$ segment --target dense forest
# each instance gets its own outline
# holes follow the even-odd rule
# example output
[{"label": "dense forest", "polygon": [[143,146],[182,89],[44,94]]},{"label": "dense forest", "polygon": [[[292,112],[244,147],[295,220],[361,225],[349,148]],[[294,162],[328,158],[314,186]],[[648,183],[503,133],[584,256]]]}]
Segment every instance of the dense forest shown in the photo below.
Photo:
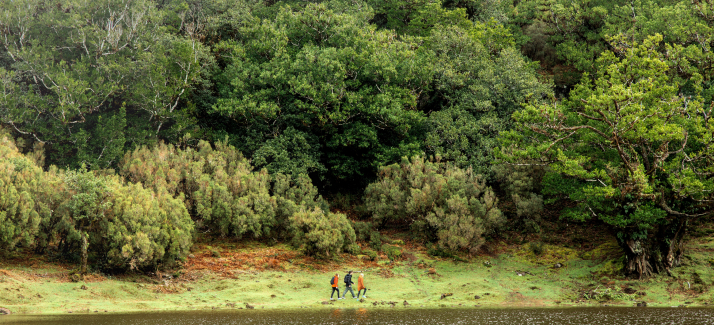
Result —
[{"label": "dense forest", "polygon": [[714,206],[714,111],[714,1],[710,0],[124,0],[9,0],[0,2],[0,244],[4,252],[25,249],[77,262],[85,273],[88,267],[115,271],[168,267],[185,258],[198,233],[234,240],[245,238],[290,242],[306,254],[327,259],[343,252],[370,255],[394,249],[380,239],[380,228],[404,228],[436,254],[473,254],[506,229],[538,233],[543,211],[557,207],[562,221],[598,220],[611,229],[625,255],[624,273],[638,278],[668,271],[681,263],[688,224],[696,218],[709,218]]}]

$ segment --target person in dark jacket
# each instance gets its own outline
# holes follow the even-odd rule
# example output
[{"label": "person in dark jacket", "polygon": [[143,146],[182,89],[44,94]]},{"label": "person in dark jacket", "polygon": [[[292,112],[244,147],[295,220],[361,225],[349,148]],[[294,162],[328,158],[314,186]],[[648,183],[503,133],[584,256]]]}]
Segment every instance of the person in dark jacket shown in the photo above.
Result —
[{"label": "person in dark jacket", "polygon": [[349,291],[354,299],[358,299],[358,297],[356,297],[352,289],[352,284],[354,284],[351,279],[352,279],[352,271],[349,271],[347,275],[345,276],[344,280],[346,287],[343,294],[343,300],[346,296],[346,293]]},{"label": "person in dark jacket", "polygon": [[336,290],[337,292],[337,294],[338,300],[344,298],[340,298],[340,294],[338,286],[339,284],[339,275],[336,273],[332,279],[331,283],[332,289],[331,297],[330,300],[334,300],[333,297],[333,296]]}]

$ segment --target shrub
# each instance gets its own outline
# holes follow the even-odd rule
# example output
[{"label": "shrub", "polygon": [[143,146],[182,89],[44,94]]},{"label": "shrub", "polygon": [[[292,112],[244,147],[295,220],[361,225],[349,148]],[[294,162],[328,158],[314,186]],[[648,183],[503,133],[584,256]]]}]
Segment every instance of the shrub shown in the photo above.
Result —
[{"label": "shrub", "polygon": [[362,251],[362,254],[367,256],[372,261],[376,260],[378,256],[378,254],[376,251],[367,249]]},{"label": "shrub", "polygon": [[13,250],[17,245],[28,246],[34,245],[42,220],[38,210],[35,194],[44,188],[43,170],[29,158],[21,154],[10,137],[2,133],[0,128],[0,249],[5,250]]},{"label": "shrub", "polygon": [[182,202],[163,191],[156,192],[145,188],[140,184],[125,184],[118,176],[103,176],[84,170],[66,172],[64,176],[68,197],[52,221],[61,241],[65,243],[65,250],[80,250],[82,258],[82,273],[86,272],[87,257],[90,253],[103,257],[106,268],[134,268],[153,267],[160,263],[171,264],[187,255],[192,242],[193,222]]},{"label": "shrub", "polygon": [[370,245],[373,249],[377,250],[381,249],[382,243],[382,238],[381,234],[378,231],[374,230],[370,232]]},{"label": "shrub", "polygon": [[387,244],[383,244],[385,245],[382,245],[381,250],[383,252],[387,255],[390,260],[397,260],[401,258],[402,256],[402,249],[398,247]]},{"label": "shrub", "polygon": [[374,230],[371,222],[353,221],[351,223],[356,235],[357,240],[362,242],[367,241],[371,239],[371,235]]},{"label": "shrub", "polygon": [[397,223],[410,222],[413,233],[430,241],[436,241],[441,248],[453,250],[462,249],[474,253],[483,242],[482,234],[489,231],[502,224],[504,220],[500,211],[496,206],[497,200],[493,192],[478,175],[474,175],[471,169],[464,170],[442,162],[429,162],[417,156],[410,160],[404,157],[401,163],[380,168],[379,180],[369,185],[366,190],[366,204],[376,222],[383,224],[393,222]]},{"label": "shrub", "polygon": [[289,228],[292,234],[294,245],[302,248],[306,255],[321,257],[327,257],[334,256],[355,243],[355,234],[346,217],[342,214],[337,214],[329,212],[325,212],[317,207],[312,210],[301,210],[290,217],[290,221]]},{"label": "shrub", "polygon": [[351,244],[349,244],[345,249],[346,252],[353,255],[357,255],[361,253],[361,249],[359,245],[355,243]]}]

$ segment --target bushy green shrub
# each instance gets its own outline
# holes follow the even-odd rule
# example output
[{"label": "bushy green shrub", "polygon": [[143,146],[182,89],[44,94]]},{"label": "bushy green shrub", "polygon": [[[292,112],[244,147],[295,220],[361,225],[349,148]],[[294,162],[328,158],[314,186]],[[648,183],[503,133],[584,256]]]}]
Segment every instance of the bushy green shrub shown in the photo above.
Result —
[{"label": "bushy green shrub", "polygon": [[478,175],[474,174],[471,169],[464,170],[439,161],[431,162],[419,157],[415,157],[410,160],[404,157],[401,164],[395,164],[381,168],[378,180],[367,187],[365,204],[371,212],[374,221],[382,224],[407,221],[411,223],[412,231],[423,236],[430,241],[436,241],[442,248],[454,250],[466,250],[474,253],[483,242],[482,234],[491,230],[503,223],[504,219],[497,205],[497,198],[493,192]]},{"label": "bushy green shrub", "polygon": [[383,252],[387,255],[390,260],[397,260],[401,258],[402,254],[402,249],[396,246],[393,246],[388,244],[384,244],[383,246],[382,244],[381,251]]},{"label": "bushy green shrub", "polygon": [[362,254],[367,256],[372,261],[376,260],[378,256],[378,254],[376,251],[367,249],[362,251]]},{"label": "bushy green shrub", "polygon": [[215,149],[207,142],[201,141],[196,148],[179,149],[173,146],[161,144],[151,149],[142,147],[126,155],[121,165],[121,173],[131,180],[141,182],[153,188],[168,186],[167,191],[178,198],[183,198],[186,206],[201,226],[223,236],[238,238],[247,235],[257,238],[275,237],[291,239],[308,254],[326,257],[345,250],[350,250],[349,246],[355,242],[355,235],[351,225],[343,215],[330,213],[328,205],[307,176],[302,174],[295,176],[276,174],[271,176],[266,169],[254,171],[250,163],[233,147],[221,142],[215,143]]},{"label": "bushy green shrub", "polygon": [[29,158],[21,154],[10,137],[2,133],[0,128],[0,249],[5,250],[13,250],[17,245],[32,246],[40,228],[41,217],[37,210],[37,205],[34,194],[43,189],[43,171]]},{"label": "bushy green shrub", "polygon": [[56,226],[54,230],[64,244],[65,251],[78,250],[81,255],[81,273],[86,272],[87,258],[90,253],[101,258],[105,268],[136,268],[153,267],[160,263],[171,264],[187,255],[192,242],[193,223],[182,201],[175,198],[164,191],[155,192],[145,188],[140,184],[125,184],[119,176],[102,176],[90,170],[67,171],[63,174],[68,196],[61,209],[49,220]]},{"label": "bushy green shrub", "polygon": [[321,257],[328,257],[333,256],[348,248],[355,243],[355,234],[346,217],[342,214],[337,214],[323,211],[317,207],[312,210],[301,210],[290,217],[290,221],[289,228],[292,234],[295,246],[301,247],[306,254]]},{"label": "bushy green shrub", "polygon": [[351,221],[351,224],[355,232],[357,240],[362,242],[369,241],[373,231],[374,231],[373,226],[371,222],[355,221]]},{"label": "bushy green shrub", "polygon": [[380,249],[382,245],[382,238],[381,234],[377,231],[373,229],[370,233],[369,239],[369,243],[372,248],[376,250]]},{"label": "bushy green shrub", "polygon": [[351,244],[348,244],[344,251],[350,254],[355,255],[361,254],[362,251],[359,245],[355,243]]}]

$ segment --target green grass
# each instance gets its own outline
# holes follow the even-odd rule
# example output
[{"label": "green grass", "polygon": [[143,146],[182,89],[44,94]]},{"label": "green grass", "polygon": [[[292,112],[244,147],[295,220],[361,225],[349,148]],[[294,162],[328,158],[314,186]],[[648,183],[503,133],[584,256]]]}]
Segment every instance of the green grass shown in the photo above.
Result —
[{"label": "green grass", "polygon": [[[393,264],[383,259],[376,263],[362,263],[353,258],[347,258],[341,263],[353,263],[347,267],[333,262],[333,271],[317,272],[315,265],[298,261],[281,266],[281,271],[242,271],[229,278],[208,271],[198,272],[160,283],[145,275],[126,276],[119,278],[90,276],[88,282],[67,283],[67,269],[46,264],[36,267],[3,265],[0,269],[0,305],[16,313],[117,312],[159,310],[225,309],[244,308],[247,303],[259,309],[349,307],[393,308],[380,302],[397,301],[396,308],[404,308],[402,302],[407,300],[411,308],[427,307],[520,306],[632,306],[638,301],[645,301],[651,306],[706,305],[714,303],[714,296],[709,288],[714,275],[712,271],[711,236],[693,241],[698,250],[689,249],[684,265],[674,271],[675,277],[657,276],[643,281],[629,280],[616,275],[621,260],[614,242],[606,242],[587,252],[545,244],[542,256],[535,256],[527,245],[509,249],[495,256],[480,256],[465,262],[434,258],[414,251],[417,261],[404,260]],[[368,266],[364,271],[369,297],[363,302],[351,299],[329,302],[331,273],[338,272],[343,276],[347,268],[361,269],[363,264]],[[232,249],[262,249],[260,245]],[[647,294],[626,293],[625,288]],[[553,268],[554,263],[563,263],[563,268]],[[454,294],[441,300],[442,294]],[[428,273],[432,267],[437,274]],[[698,282],[695,272],[703,282]]]}]

